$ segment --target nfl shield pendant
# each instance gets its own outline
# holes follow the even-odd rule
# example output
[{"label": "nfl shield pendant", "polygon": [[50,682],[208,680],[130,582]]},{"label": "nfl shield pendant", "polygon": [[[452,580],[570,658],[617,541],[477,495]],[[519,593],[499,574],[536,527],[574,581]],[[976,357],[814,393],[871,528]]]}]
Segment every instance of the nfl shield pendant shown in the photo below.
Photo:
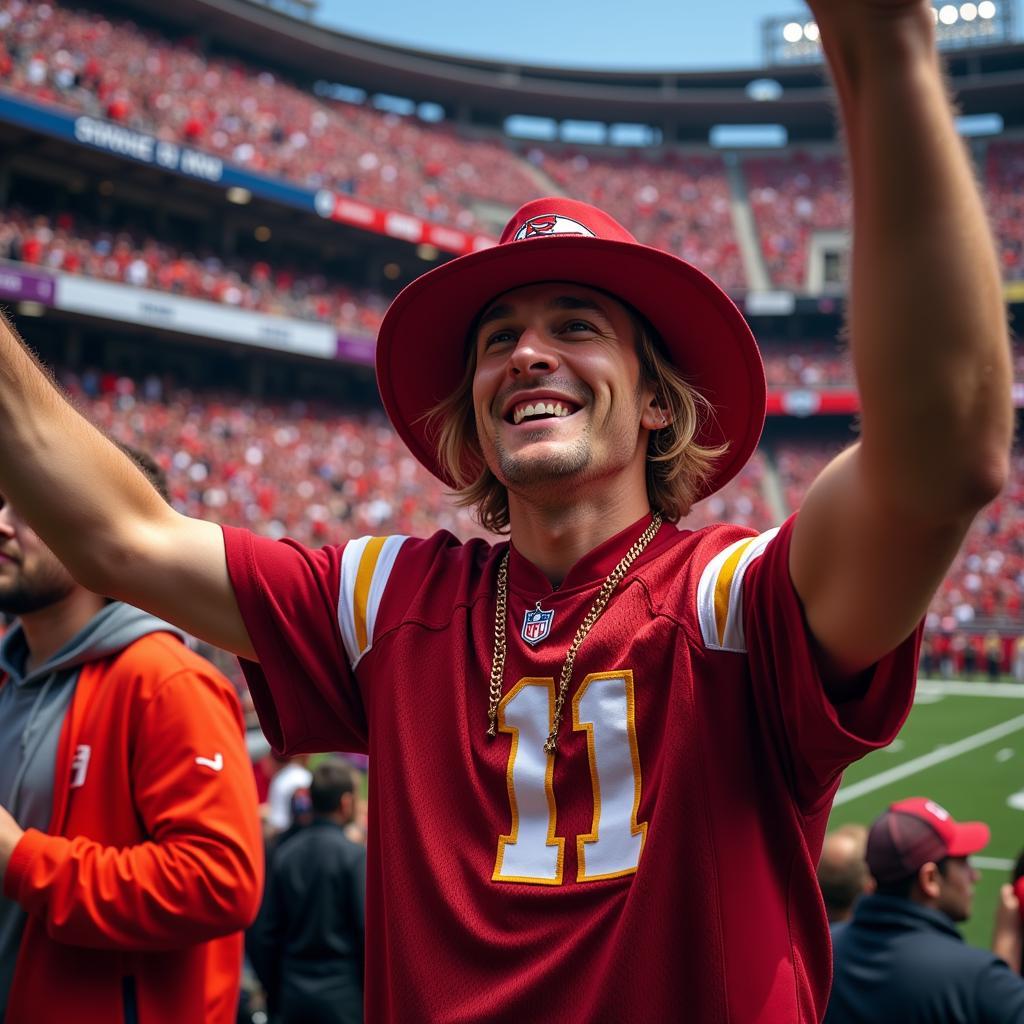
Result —
[{"label": "nfl shield pendant", "polygon": [[554,610],[543,610],[538,600],[534,609],[526,611],[521,633],[522,640],[534,647],[548,637],[554,614]]}]

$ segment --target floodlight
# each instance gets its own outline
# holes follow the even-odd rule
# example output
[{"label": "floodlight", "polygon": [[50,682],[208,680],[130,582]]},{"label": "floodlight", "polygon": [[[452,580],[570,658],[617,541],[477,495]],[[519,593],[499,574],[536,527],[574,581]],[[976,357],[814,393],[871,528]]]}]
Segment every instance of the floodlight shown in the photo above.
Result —
[{"label": "floodlight", "polygon": [[783,36],[786,42],[793,43],[799,42],[803,35],[803,28],[801,24],[794,22],[790,22],[785,25],[783,29]]},{"label": "floodlight", "polygon": [[951,4],[946,4],[941,7],[939,11],[939,20],[945,25],[952,25],[958,20],[959,14],[955,5]]},{"label": "floodlight", "polygon": [[982,0],[978,5],[978,14],[982,19],[989,20],[995,17],[997,9],[995,3],[990,0]]},{"label": "floodlight", "polygon": [[806,39],[813,42],[819,41],[820,35],[820,29],[814,21],[806,23],[803,27],[803,34]]},{"label": "floodlight", "polygon": [[933,20],[937,25],[939,18],[939,13],[937,8],[932,7]]},{"label": "floodlight", "polygon": [[961,4],[959,12],[961,19],[966,22],[972,22],[977,18],[978,12],[977,4],[971,2]]}]

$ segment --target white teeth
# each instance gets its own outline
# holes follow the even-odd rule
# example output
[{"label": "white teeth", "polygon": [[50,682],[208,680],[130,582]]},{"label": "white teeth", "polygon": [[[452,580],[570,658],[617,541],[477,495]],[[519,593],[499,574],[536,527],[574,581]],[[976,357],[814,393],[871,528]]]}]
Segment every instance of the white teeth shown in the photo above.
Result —
[{"label": "white teeth", "polygon": [[513,422],[518,425],[526,418],[532,416],[546,415],[561,418],[571,415],[571,410],[560,403],[537,401],[539,402],[518,406],[513,411]]}]

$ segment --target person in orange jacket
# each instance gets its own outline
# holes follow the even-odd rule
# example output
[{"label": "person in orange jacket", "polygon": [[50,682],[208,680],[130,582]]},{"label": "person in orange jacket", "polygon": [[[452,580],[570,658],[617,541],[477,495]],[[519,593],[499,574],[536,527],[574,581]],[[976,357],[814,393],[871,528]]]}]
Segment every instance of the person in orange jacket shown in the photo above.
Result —
[{"label": "person in orange jacket", "polygon": [[243,951],[243,932],[258,910],[263,878],[262,844],[254,779],[246,750],[240,705],[232,686],[214,667],[187,648],[182,632],[137,608],[101,597],[81,587],[10,506],[0,499],[0,609],[20,618],[0,644],[0,934],[0,1020],[5,1024],[66,1020],[87,1024],[126,1020],[228,1024],[236,1020]]}]

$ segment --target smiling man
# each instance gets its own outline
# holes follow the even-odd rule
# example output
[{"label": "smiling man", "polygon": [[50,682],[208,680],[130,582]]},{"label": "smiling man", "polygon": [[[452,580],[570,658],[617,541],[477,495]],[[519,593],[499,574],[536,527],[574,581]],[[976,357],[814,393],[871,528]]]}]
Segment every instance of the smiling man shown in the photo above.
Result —
[{"label": "smiling man", "polygon": [[696,267],[639,243],[606,213],[566,198],[535,200],[517,211],[494,248],[449,262],[414,282],[391,304],[378,341],[378,379],[386,411],[413,453],[510,542],[370,537],[317,551],[182,517],[165,508],[113,447],[73,414],[10,334],[0,338],[0,483],[84,583],[145,607],[240,655],[266,732],[278,750],[373,749],[367,889],[367,1018],[372,1021],[815,1022],[824,1012],[830,976],[828,932],[814,873],[831,802],[846,764],[894,737],[912,700],[918,624],[975,513],[1005,482],[1012,425],[1009,351],[997,264],[969,163],[955,131],[935,50],[933,10],[925,0],[816,0],[813,5],[842,106],[856,201],[850,335],[863,404],[862,438],[822,472],[797,515],[760,537],[730,525],[689,532],[673,525],[740,471],[758,443],[766,404],[763,368],[749,328],[729,298]]}]

